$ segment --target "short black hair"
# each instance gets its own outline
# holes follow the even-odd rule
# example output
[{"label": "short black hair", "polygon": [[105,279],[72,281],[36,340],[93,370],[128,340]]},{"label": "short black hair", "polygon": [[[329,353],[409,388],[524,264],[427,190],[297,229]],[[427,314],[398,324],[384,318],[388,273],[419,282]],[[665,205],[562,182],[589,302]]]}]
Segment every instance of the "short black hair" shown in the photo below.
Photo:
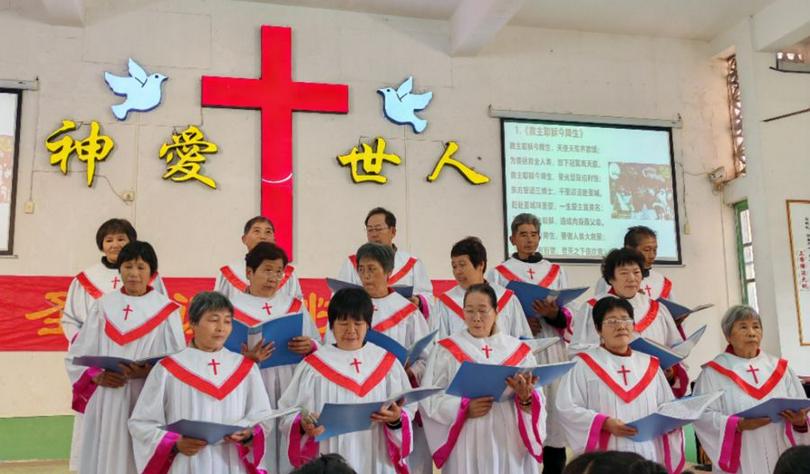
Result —
[{"label": "short black hair", "polygon": [[356,474],[356,472],[346,461],[340,454],[333,453],[323,454],[291,472],[290,474]]},{"label": "short black hair", "polygon": [[378,214],[384,214],[385,218],[386,225],[391,228],[396,228],[396,216],[390,211],[382,207],[376,207],[369,211],[364,221],[364,225],[367,225],[370,218],[371,217]]},{"label": "short black hair", "polygon": [[130,242],[121,249],[116,261],[116,266],[120,272],[120,267],[126,262],[136,260],[139,258],[148,264],[150,268],[150,273],[152,276],[156,274],[158,270],[158,260],[154,249],[148,242],[135,240]]},{"label": "short black hair", "polygon": [[494,289],[486,282],[482,283],[476,284],[469,286],[465,292],[463,300],[463,305],[466,305],[467,296],[473,293],[480,293],[485,295],[489,298],[492,308],[497,311],[497,295]]},{"label": "short black hair", "polygon": [[804,474],[810,472],[810,446],[802,445],[797,445],[786,450],[781,454],[774,469],[774,474]]},{"label": "short black hair", "polygon": [[592,310],[592,316],[594,324],[598,332],[602,332],[602,327],[605,315],[610,311],[614,309],[622,309],[626,311],[632,321],[634,318],[634,313],[632,305],[625,299],[612,296],[606,296],[597,301]]},{"label": "short black hair", "polygon": [[451,250],[451,257],[457,257],[467,255],[470,261],[474,267],[477,267],[483,263],[483,270],[486,271],[487,257],[486,250],[482,242],[479,238],[473,236],[469,236],[455,243]]},{"label": "short black hair", "polygon": [[243,235],[247,235],[253,225],[260,222],[269,224],[275,233],[275,227],[272,221],[268,218],[264,216],[259,215],[254,217],[250,219],[245,223],[243,231]]},{"label": "short black hair", "polygon": [[335,321],[348,319],[358,321],[365,321],[370,329],[374,310],[373,305],[370,297],[364,289],[360,288],[344,288],[337,291],[332,297],[328,306],[328,320],[329,328],[333,327]]},{"label": "short black hair", "polygon": [[356,255],[357,265],[364,258],[370,258],[378,262],[386,273],[392,272],[394,267],[395,252],[391,247],[384,245],[371,242],[364,244],[357,250]]},{"label": "short black hair", "polygon": [[194,296],[188,308],[188,317],[191,324],[198,324],[205,313],[209,311],[213,311],[225,309],[233,316],[233,306],[226,296],[221,293],[214,291],[208,292],[201,292]]},{"label": "short black hair", "polygon": [[135,229],[128,220],[120,218],[114,218],[106,221],[98,228],[96,235],[96,242],[99,250],[103,250],[103,241],[106,236],[119,233],[126,234],[130,242],[137,241],[137,233]]},{"label": "short black hair", "polygon": [[642,238],[657,238],[655,231],[648,227],[639,225],[628,228],[628,230],[624,237],[624,247],[637,248],[641,243]]},{"label": "short black hair", "polygon": [[275,244],[267,242],[259,242],[252,250],[247,253],[245,257],[246,267],[254,271],[266,260],[282,260],[284,266],[288,265],[288,258],[286,252],[280,247]]},{"label": "short black hair", "polygon": [[642,254],[638,250],[626,247],[624,248],[611,250],[604,258],[601,267],[602,276],[606,283],[610,284],[610,280],[614,279],[616,268],[627,265],[637,264],[640,270],[645,269],[645,260]]},{"label": "short black hair", "polygon": [[616,451],[597,451],[582,454],[573,459],[563,470],[563,474],[613,474],[617,473],[634,474],[667,474],[666,469],[661,465],[652,461],[647,460],[637,453]]}]

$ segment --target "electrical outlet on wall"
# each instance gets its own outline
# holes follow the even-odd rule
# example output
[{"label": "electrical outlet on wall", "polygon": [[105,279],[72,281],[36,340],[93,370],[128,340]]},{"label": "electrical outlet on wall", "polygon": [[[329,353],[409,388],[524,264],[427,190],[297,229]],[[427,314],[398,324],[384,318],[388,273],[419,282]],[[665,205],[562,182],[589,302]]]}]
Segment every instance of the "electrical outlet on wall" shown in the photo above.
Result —
[{"label": "electrical outlet on wall", "polygon": [[35,210],[35,203],[33,200],[29,200],[25,202],[24,207],[24,212],[27,214],[33,214]]}]

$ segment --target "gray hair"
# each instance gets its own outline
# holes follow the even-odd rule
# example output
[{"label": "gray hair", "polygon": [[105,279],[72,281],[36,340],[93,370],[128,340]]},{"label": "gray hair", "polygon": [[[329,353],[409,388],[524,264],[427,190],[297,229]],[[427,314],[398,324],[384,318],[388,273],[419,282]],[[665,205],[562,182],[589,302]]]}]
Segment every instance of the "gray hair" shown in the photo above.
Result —
[{"label": "gray hair", "polygon": [[510,227],[512,235],[516,234],[518,229],[520,225],[528,224],[533,225],[539,232],[540,228],[540,222],[538,218],[534,215],[530,213],[521,213],[514,217]]},{"label": "gray hair", "polygon": [[721,320],[721,328],[725,337],[728,338],[730,335],[735,322],[750,319],[757,321],[762,325],[762,321],[760,316],[755,309],[750,306],[744,305],[736,305],[729,308],[725,313]]},{"label": "gray hair", "polygon": [[386,273],[392,272],[394,267],[394,262],[395,252],[391,247],[375,243],[365,243],[356,251],[356,256],[358,264],[364,258],[369,258],[378,262]]},{"label": "gray hair", "polygon": [[233,315],[233,306],[226,296],[221,293],[214,291],[209,292],[202,292],[195,295],[190,304],[188,310],[188,316],[191,324],[198,324],[205,313],[209,311],[213,311],[226,309]]}]

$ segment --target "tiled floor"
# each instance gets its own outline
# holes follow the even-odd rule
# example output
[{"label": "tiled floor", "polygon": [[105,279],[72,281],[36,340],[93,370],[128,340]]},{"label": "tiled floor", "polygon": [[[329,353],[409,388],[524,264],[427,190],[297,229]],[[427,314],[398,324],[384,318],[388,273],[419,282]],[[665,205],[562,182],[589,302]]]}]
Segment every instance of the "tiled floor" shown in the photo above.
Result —
[{"label": "tiled floor", "polygon": [[69,474],[67,459],[60,461],[21,462],[0,462],[0,473],[5,474]]}]

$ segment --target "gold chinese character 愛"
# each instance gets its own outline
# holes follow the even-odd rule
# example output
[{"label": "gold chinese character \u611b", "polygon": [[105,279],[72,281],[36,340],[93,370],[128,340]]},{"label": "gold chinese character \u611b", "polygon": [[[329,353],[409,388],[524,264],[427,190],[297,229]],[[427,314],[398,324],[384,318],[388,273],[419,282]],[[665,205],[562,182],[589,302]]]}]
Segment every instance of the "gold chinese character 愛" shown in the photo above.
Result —
[{"label": "gold chinese character \u611b", "polygon": [[[167,171],[162,177],[177,182],[187,181],[191,179],[195,179],[212,188],[216,189],[216,182],[211,178],[199,173],[203,164],[206,160],[205,154],[216,153],[218,149],[217,145],[211,142],[205,141],[205,135],[195,126],[190,126],[180,134],[173,133],[170,144],[163,144],[159,153],[159,158],[166,158],[167,164]],[[176,162],[172,164],[176,157]]]},{"label": "gold chinese character \u611b", "polygon": [[68,162],[71,154],[76,153],[79,160],[85,162],[87,166],[87,183],[88,187],[92,186],[95,173],[95,161],[102,161],[107,157],[114,147],[114,142],[109,136],[99,135],[100,127],[97,121],[90,122],[90,132],[86,139],[78,141],[68,134],[55,141],[58,136],[78,129],[76,123],[70,120],[62,120],[62,126],[48,136],[45,142],[45,146],[51,154],[50,165],[58,165],[62,173],[66,175],[68,171]]},{"label": "gold chinese character \u611b", "polygon": [[449,165],[457,169],[463,175],[466,180],[475,185],[479,185],[489,182],[490,178],[483,174],[478,172],[452,157],[459,148],[456,141],[448,142],[444,152],[437,163],[432,172],[426,179],[430,182],[436,181],[442,169],[445,165]]},{"label": "gold chinese character \u611b", "polygon": [[[362,143],[363,152],[358,153],[358,147],[353,147],[350,153],[346,155],[340,155],[336,158],[341,166],[351,165],[351,171],[352,179],[355,183],[366,182],[372,182],[384,185],[387,181],[387,177],[381,174],[383,162],[387,161],[398,166],[401,162],[400,157],[395,154],[385,153],[386,143],[382,137],[377,137],[375,151],[368,144]],[[358,174],[358,163],[362,162],[362,170],[364,174]]]}]

